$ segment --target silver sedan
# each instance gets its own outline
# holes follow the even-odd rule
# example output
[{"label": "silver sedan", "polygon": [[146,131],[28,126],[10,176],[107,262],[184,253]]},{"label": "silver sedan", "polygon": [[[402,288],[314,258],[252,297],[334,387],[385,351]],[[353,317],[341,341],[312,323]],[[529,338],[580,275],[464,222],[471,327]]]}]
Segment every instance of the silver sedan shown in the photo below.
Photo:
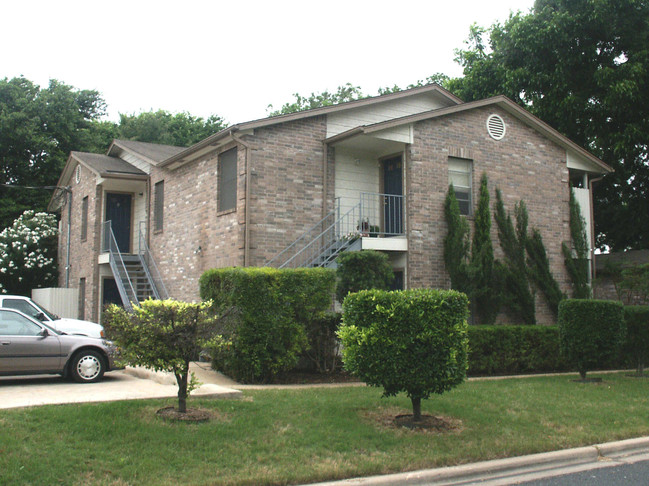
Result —
[{"label": "silver sedan", "polygon": [[105,372],[115,369],[114,359],[116,355],[116,348],[108,341],[101,339],[62,333],[14,309],[0,308],[0,375],[59,374],[72,377],[76,382],[89,383],[101,380]]}]

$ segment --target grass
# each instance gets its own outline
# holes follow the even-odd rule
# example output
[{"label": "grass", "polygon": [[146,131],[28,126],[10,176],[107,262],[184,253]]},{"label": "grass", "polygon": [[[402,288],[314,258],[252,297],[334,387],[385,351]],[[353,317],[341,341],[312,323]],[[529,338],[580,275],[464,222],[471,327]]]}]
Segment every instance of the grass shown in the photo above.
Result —
[{"label": "grass", "polygon": [[154,415],[157,409],[173,404],[174,400],[131,401],[0,410],[0,484],[89,484],[112,485],[149,484],[292,484],[396,472],[527,454],[633,437],[649,435],[649,380],[640,380],[621,374],[604,375],[602,384],[572,383],[574,376],[544,377],[467,382],[451,392],[422,402],[422,412],[461,421],[460,429],[443,433],[415,432],[382,426],[377,418],[410,412],[410,401],[405,397],[382,399],[380,390],[364,387],[247,391],[242,400],[190,399],[189,406],[213,410],[217,417],[206,424],[169,423]]}]

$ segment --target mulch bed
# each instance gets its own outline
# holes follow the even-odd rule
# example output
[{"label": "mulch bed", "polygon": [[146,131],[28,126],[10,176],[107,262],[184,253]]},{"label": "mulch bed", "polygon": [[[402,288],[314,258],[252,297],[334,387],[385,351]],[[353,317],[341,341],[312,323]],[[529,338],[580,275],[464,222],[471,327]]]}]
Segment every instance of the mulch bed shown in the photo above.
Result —
[{"label": "mulch bed", "polygon": [[155,413],[166,420],[194,423],[199,422],[206,422],[213,418],[214,415],[212,411],[201,409],[197,409],[187,408],[187,411],[183,413],[178,411],[179,410],[173,406],[160,409]]}]

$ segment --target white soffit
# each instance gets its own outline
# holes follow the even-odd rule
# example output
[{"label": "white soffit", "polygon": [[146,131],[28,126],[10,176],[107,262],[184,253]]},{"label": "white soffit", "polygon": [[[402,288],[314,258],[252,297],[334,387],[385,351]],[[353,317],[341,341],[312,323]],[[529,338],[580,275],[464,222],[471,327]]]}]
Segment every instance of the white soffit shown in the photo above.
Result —
[{"label": "white soffit", "polygon": [[568,169],[578,170],[586,172],[596,173],[599,174],[603,172],[601,167],[598,166],[586,158],[574,152],[567,150],[566,153],[566,161]]}]

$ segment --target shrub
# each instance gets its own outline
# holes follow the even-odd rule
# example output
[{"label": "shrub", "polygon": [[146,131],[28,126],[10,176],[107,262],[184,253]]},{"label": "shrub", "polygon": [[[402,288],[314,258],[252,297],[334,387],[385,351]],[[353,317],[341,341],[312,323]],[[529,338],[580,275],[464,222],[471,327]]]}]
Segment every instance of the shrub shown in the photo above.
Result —
[{"label": "shrub", "polygon": [[304,354],[308,360],[312,363],[316,371],[320,373],[327,373],[335,371],[338,366],[339,354],[339,342],[337,333],[342,317],[341,313],[335,312],[327,312],[309,319],[306,323],[306,329],[308,346]]},{"label": "shrub", "polygon": [[200,295],[205,300],[212,300],[216,311],[220,313],[229,307],[233,307],[233,313],[220,338],[215,341],[211,349],[214,367],[243,382],[271,381],[277,373],[293,368],[308,344],[304,323],[320,314],[330,306],[335,282],[334,271],[326,269],[280,269],[251,267],[247,268],[229,268],[208,270],[200,277]]},{"label": "shrub", "polygon": [[627,329],[627,334],[625,347],[625,351],[633,358],[637,371],[637,376],[642,376],[644,372],[644,366],[647,364],[649,356],[649,306],[624,306],[624,317]]},{"label": "shrub", "polygon": [[338,265],[336,272],[338,281],[336,291],[336,296],[341,303],[346,295],[351,292],[356,292],[360,290],[373,289],[378,289],[387,290],[392,283],[394,276],[387,254],[381,252],[370,250],[356,251],[345,252],[338,256],[336,261]]},{"label": "shrub", "polygon": [[416,289],[390,292],[377,290],[368,290],[348,295],[343,302],[343,323],[339,332],[343,348],[343,360],[345,368],[370,385],[383,387],[384,396],[392,396],[404,391],[412,401],[414,421],[421,421],[421,399],[427,399],[433,393],[440,394],[460,384],[466,376],[468,343],[467,333],[468,299],[464,294],[451,290]]},{"label": "shrub", "polygon": [[178,386],[179,412],[186,412],[186,400],[194,385],[193,376],[190,376],[189,364],[218,332],[218,319],[209,311],[210,303],[192,304],[171,300],[154,300],[148,299],[135,306],[132,313],[128,313],[121,307],[114,305],[109,306],[104,315],[104,325],[112,340],[119,346],[124,360],[131,365],[141,365],[160,371],[166,371],[174,373]]},{"label": "shrub", "polygon": [[32,289],[52,286],[56,286],[58,273],[57,264],[57,248],[58,226],[56,216],[45,213],[37,213],[30,210],[25,212],[13,222],[12,226],[6,228],[0,232],[0,293],[30,296]]},{"label": "shrub", "polygon": [[569,203],[570,211],[570,222],[571,246],[562,242],[562,250],[565,260],[566,269],[571,279],[573,286],[573,297],[577,299],[587,299],[591,297],[591,289],[589,283],[589,262],[588,264],[589,244],[586,229],[586,223],[582,215],[580,206],[571,187]]},{"label": "shrub", "polygon": [[559,353],[559,331],[557,326],[527,326],[504,325],[500,326],[469,326],[469,368],[468,372],[469,376],[490,375],[501,375],[565,371],[569,369],[568,363]]},{"label": "shrub", "polygon": [[620,302],[599,300],[577,299],[565,299],[559,305],[558,322],[559,326],[561,351],[568,361],[577,368],[583,381],[585,380],[587,371],[594,369],[599,364],[615,358],[625,338],[625,331],[623,307]]},{"label": "shrub", "polygon": [[470,247],[469,236],[469,225],[465,218],[461,217],[459,206],[452,183],[451,183],[448,190],[444,205],[445,220],[447,225],[448,231],[444,241],[444,259],[446,271],[448,272],[451,282],[451,287],[456,290],[467,293],[469,289],[470,278],[469,277],[469,251]]}]

